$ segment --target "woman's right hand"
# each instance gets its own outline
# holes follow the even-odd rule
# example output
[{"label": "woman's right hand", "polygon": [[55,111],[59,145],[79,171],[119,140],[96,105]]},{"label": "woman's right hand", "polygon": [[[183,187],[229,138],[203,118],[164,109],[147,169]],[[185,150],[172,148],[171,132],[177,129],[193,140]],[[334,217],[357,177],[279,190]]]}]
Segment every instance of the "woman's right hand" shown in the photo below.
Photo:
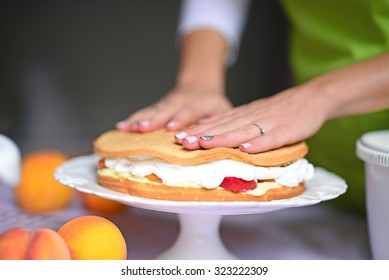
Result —
[{"label": "woman's right hand", "polygon": [[118,130],[137,132],[149,132],[164,127],[170,131],[180,130],[194,123],[202,123],[205,118],[222,113],[228,110],[232,107],[230,102],[224,94],[225,74],[226,69],[225,60],[228,47],[227,42],[222,35],[215,31],[210,29],[202,29],[191,32],[183,37],[181,43],[181,52],[179,69],[176,81],[176,86],[159,100],[155,103],[149,106],[132,113],[126,120],[119,122],[116,126]]},{"label": "woman's right hand", "polygon": [[197,84],[191,84],[189,85],[181,85],[177,86],[155,103],[147,107],[141,109],[133,113],[126,119],[117,123],[116,126],[118,130],[137,132],[149,132],[164,127],[169,131],[173,131],[182,129],[194,123],[202,123],[208,118],[227,111],[233,106],[224,94],[224,90],[219,88],[205,86]]}]

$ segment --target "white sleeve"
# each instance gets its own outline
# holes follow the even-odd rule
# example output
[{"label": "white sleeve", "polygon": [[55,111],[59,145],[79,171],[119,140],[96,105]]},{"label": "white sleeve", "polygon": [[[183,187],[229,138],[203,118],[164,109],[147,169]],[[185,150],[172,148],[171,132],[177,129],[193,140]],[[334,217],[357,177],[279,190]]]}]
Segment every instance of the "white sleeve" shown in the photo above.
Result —
[{"label": "white sleeve", "polygon": [[220,33],[226,40],[229,45],[230,52],[227,59],[229,64],[232,64],[235,60],[237,56],[241,39],[247,18],[248,9],[250,4],[250,0],[183,0],[181,9],[181,13],[177,32],[179,37],[189,33],[197,29],[207,28],[212,29]]}]

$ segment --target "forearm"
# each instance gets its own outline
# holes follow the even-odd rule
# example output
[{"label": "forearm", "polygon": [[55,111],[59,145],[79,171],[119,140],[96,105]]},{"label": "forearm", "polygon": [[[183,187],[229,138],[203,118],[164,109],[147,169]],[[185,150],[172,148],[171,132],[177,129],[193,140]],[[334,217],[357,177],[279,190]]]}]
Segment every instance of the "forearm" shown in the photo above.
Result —
[{"label": "forearm", "polygon": [[245,25],[250,4],[250,0],[214,0],[210,1],[206,0],[183,0],[182,7],[177,32],[180,42],[181,55],[177,78],[177,85],[200,84],[206,87],[216,87],[220,89],[224,87],[225,75],[226,66],[234,62],[238,52],[240,41]]},{"label": "forearm", "polygon": [[321,76],[307,83],[311,93],[320,95],[315,97],[322,107],[327,113],[326,119],[332,119],[343,116],[353,115],[381,110],[389,107],[389,52],[382,55],[341,69]]},{"label": "forearm", "polygon": [[182,3],[180,16],[178,24],[177,33],[179,37],[204,28],[216,31],[224,37],[229,46],[229,50],[226,56],[229,66],[235,62],[239,50],[241,38],[244,30],[250,5],[250,1],[248,0],[195,0],[183,0]]},{"label": "forearm", "polygon": [[181,43],[180,62],[176,81],[178,86],[185,85],[193,85],[200,84],[205,87],[214,88],[224,88],[226,67],[225,58],[228,51],[228,46],[226,40],[218,33],[209,29],[202,29],[190,33],[184,36]]}]

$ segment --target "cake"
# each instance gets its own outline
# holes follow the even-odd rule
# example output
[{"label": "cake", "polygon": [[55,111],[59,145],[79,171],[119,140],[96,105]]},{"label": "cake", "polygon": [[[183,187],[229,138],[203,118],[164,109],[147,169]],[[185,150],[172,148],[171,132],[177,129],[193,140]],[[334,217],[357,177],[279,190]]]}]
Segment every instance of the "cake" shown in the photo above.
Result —
[{"label": "cake", "polygon": [[135,133],[112,130],[101,134],[93,143],[94,151],[100,158],[97,164],[97,181],[100,185],[115,191],[135,196],[153,199],[179,201],[212,201],[216,202],[231,201],[269,201],[293,197],[303,193],[305,186],[305,182],[313,176],[314,168],[304,157],[308,152],[308,147],[305,142],[301,142],[262,153],[252,154],[245,153],[236,148],[221,148],[193,150],[188,150],[174,141],[174,133],[163,130],[147,133]]}]

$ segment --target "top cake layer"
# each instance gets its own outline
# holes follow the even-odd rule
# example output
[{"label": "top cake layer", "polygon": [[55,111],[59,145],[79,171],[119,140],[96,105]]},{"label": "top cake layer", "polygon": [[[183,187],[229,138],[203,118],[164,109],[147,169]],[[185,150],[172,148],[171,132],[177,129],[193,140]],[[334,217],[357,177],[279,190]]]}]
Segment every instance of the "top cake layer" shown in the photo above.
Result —
[{"label": "top cake layer", "polygon": [[297,160],[305,156],[308,151],[308,147],[305,142],[301,142],[262,153],[252,154],[245,153],[236,148],[226,148],[224,147],[207,150],[203,149],[197,150],[189,150],[176,143],[174,139],[175,132],[167,132],[164,130],[160,130],[148,133],[133,133],[114,130],[103,133],[94,142],[94,152],[99,155],[105,158],[123,158],[131,156],[142,155],[154,156],[175,164],[189,165],[198,164],[221,159],[229,159],[257,166],[278,166],[288,164]]}]

